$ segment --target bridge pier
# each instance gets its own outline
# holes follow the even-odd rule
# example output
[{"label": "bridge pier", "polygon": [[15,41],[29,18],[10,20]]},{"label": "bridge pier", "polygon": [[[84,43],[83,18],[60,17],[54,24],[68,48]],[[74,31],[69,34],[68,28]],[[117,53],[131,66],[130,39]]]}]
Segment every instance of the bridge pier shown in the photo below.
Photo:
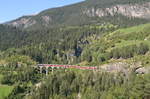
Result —
[{"label": "bridge pier", "polygon": [[54,67],[51,67],[53,73],[54,70]]},{"label": "bridge pier", "polygon": [[47,65],[46,67],[46,75],[48,75],[48,71],[49,67]]},{"label": "bridge pier", "polygon": [[40,72],[42,75],[42,68],[44,68],[40,66]]}]

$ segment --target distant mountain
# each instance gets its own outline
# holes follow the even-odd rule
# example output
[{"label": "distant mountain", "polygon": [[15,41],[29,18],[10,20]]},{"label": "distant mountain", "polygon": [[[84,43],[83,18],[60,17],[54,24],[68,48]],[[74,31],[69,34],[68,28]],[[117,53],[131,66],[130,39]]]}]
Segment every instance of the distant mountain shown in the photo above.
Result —
[{"label": "distant mountain", "polygon": [[122,25],[126,26],[130,25],[134,25],[142,23],[146,23],[146,22],[150,21],[150,1],[148,0],[86,0],[86,1],[71,5],[57,8],[49,9],[46,10],[36,15],[29,16],[25,16],[21,17],[18,19],[5,23],[6,24],[11,25],[16,27],[25,28],[35,29],[43,27],[50,27],[72,25],[78,25],[98,23],[100,24],[109,22],[110,23]]}]

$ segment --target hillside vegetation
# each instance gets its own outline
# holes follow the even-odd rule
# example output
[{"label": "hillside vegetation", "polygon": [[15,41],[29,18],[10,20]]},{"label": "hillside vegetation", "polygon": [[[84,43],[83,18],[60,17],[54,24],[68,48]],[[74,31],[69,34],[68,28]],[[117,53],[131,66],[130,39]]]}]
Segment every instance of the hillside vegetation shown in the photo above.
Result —
[{"label": "hillside vegetation", "polygon": [[[94,97],[96,99],[117,99],[138,98],[142,98],[149,99],[150,95],[149,89],[150,77],[147,72],[143,71],[144,75],[138,74],[134,70],[136,66],[140,65],[149,71],[150,61],[149,54],[150,46],[150,32],[150,24],[145,24],[128,28],[118,29],[118,26],[110,24],[106,24],[104,25],[97,25],[75,26],[76,27],[70,26],[61,28],[51,29],[51,31],[47,29],[36,32],[37,31],[23,31],[19,33],[25,33],[20,42],[18,43],[19,38],[16,34],[16,40],[14,45],[12,42],[12,46],[7,46],[1,47],[0,58],[0,66],[1,64],[0,72],[3,77],[1,77],[1,86],[6,88],[6,92],[2,91],[7,94],[5,94],[6,98],[11,99],[24,97],[30,99],[60,99],[60,97],[63,99],[74,99],[78,98],[85,99],[89,98],[90,99]],[[106,64],[113,69],[113,65],[108,64],[113,63],[120,66],[120,67],[124,67],[124,62],[129,66],[126,66],[127,73],[123,71],[119,72],[112,72],[108,73],[104,71],[95,72],[91,71],[69,70],[58,70],[49,73],[48,77],[45,77],[43,70],[43,74],[39,74],[39,70],[32,67],[39,63],[62,64],[70,64],[87,65],[103,67],[103,64]],[[13,36],[6,36],[9,35],[14,35],[16,32],[9,34],[9,32],[5,32],[4,37],[13,38]],[[8,45],[4,38],[1,44]],[[120,61],[123,65],[119,65]],[[60,34],[56,37],[54,37],[58,34],[56,33]],[[37,87],[36,85],[41,86]],[[17,29],[13,29],[16,31]]]},{"label": "hillside vegetation", "polygon": [[[138,55],[145,55],[149,50],[150,45],[149,38],[150,35],[149,30],[150,24],[143,24],[145,25],[141,25],[129,28],[123,29],[119,29],[111,33],[105,35],[99,39],[95,40],[93,40],[91,44],[84,49],[87,49],[83,51],[83,56],[86,58],[91,57],[91,59],[90,61],[93,63],[100,63],[104,62],[113,58],[116,59],[122,58],[125,59],[131,58]],[[90,52],[91,54],[91,55],[89,54]],[[88,55],[87,53],[88,51]],[[88,60],[90,59],[86,59]]]},{"label": "hillside vegetation", "polygon": [[[150,47],[150,32],[149,34],[150,28],[150,24],[145,24],[128,28],[116,29],[119,27],[118,26],[110,24],[105,24],[107,25],[87,25],[79,27],[79,26],[58,28],[50,29],[45,29],[37,31],[18,31],[16,35],[16,33],[17,29],[14,29],[14,33],[9,34],[9,30],[8,28],[6,33],[4,28],[3,30],[6,34],[3,34],[3,39],[1,40],[1,44],[5,46],[1,47],[1,58],[3,58],[12,55],[25,55],[29,56],[36,61],[40,63],[49,63],[70,64],[75,64],[86,61],[88,66],[88,64],[95,65],[103,64],[112,59],[121,59],[119,58],[125,59],[134,58],[135,56],[146,55],[150,55],[148,54]],[[12,42],[11,41],[12,46],[9,42],[13,39],[17,39]],[[22,39],[21,41],[20,39],[20,34]],[[5,50],[7,51],[2,51]]]},{"label": "hillside vegetation", "polygon": [[[149,0],[86,0],[83,2],[58,8],[48,9],[34,16],[25,16],[10,22],[0,25],[0,99],[150,99],[150,33],[149,4],[150,6]],[[52,64],[88,66],[95,66],[99,69],[95,70],[59,69],[54,67],[54,71],[48,67],[49,73],[45,76],[46,70],[45,66],[41,72],[37,64]],[[117,8],[117,12],[113,10]],[[135,17],[140,15],[142,17]],[[120,11],[120,13],[116,13]]]}]

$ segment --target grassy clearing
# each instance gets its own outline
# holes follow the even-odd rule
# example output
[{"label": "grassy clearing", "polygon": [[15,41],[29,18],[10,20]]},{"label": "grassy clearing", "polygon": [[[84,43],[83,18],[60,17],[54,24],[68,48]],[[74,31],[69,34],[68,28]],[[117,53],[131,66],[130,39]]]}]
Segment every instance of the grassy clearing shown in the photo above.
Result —
[{"label": "grassy clearing", "polygon": [[12,92],[13,88],[13,86],[4,85],[0,85],[0,99],[4,99],[6,97]]},{"label": "grassy clearing", "polygon": [[131,40],[127,41],[123,40],[119,43],[116,43],[115,46],[118,47],[124,47],[125,46],[132,45],[136,44],[137,45],[141,43],[144,43],[150,46],[150,41],[136,40]]},{"label": "grassy clearing", "polygon": [[1,81],[3,77],[3,76],[4,75],[0,74],[0,99],[3,99],[9,95],[12,91],[13,90],[13,86],[3,85],[1,85]]},{"label": "grassy clearing", "polygon": [[109,52],[113,49],[116,48],[120,48],[131,45],[137,45],[141,43],[144,43],[148,45],[150,49],[150,41],[146,40],[145,41],[141,40],[129,40],[127,41],[123,40],[119,43],[115,43],[115,46],[107,49],[106,51]]},{"label": "grassy clearing", "polygon": [[149,39],[150,27],[149,29],[150,25],[150,24],[145,24],[143,25],[136,26],[129,28],[127,28],[119,29],[113,32],[106,36],[107,38],[108,39],[113,40],[113,41],[117,39],[132,40],[140,40]]},{"label": "grassy clearing", "polygon": [[117,34],[120,33],[118,34],[122,33],[129,34],[127,33],[138,32],[144,31],[148,29],[149,29],[150,25],[150,24],[144,24],[140,25],[128,28],[120,29],[119,29],[116,31],[110,34],[111,35]]}]

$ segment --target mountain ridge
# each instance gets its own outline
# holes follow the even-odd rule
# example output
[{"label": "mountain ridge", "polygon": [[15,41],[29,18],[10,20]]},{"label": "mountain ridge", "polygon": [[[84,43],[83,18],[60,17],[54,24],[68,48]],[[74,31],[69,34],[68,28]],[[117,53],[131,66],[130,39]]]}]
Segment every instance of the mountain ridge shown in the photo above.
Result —
[{"label": "mountain ridge", "polygon": [[[101,20],[105,20],[105,22],[110,22],[112,17],[115,21],[120,22],[116,19],[119,18],[122,20],[124,19],[121,17],[125,17],[134,23],[136,19],[137,20],[145,21],[144,23],[148,21],[150,21],[149,17],[150,15],[150,1],[148,0],[141,0],[143,1],[135,0],[128,0],[124,1],[118,0],[109,0],[111,1],[105,0],[95,0],[91,2],[90,0],[86,0],[86,1],[74,4],[61,7],[48,9],[43,11],[36,15],[32,16],[25,16],[21,17],[18,19],[5,23],[6,24],[17,27],[26,28],[37,27],[35,28],[44,27],[48,27],[68,25],[80,25],[98,23],[102,24],[104,22]],[[145,15],[143,14],[148,13]],[[125,18],[124,22],[126,20]],[[110,17],[110,18],[106,18],[109,17]]]}]

